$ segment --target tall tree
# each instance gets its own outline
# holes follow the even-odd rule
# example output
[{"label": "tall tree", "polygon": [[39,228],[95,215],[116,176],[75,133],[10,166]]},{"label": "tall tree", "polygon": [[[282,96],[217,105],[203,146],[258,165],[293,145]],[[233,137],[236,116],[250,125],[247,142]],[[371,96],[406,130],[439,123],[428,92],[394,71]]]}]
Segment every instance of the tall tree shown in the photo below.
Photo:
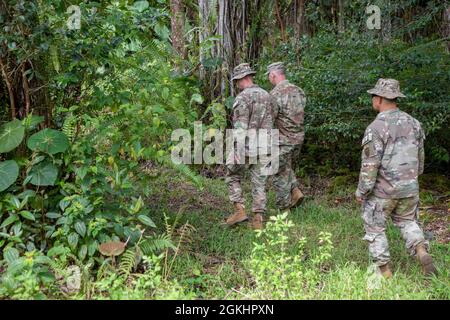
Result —
[{"label": "tall tree", "polygon": [[183,59],[186,58],[186,53],[184,37],[184,26],[185,18],[183,0],[170,0],[171,20],[171,31],[172,45],[174,49]]},{"label": "tall tree", "polygon": [[385,42],[389,42],[391,40],[392,36],[392,17],[395,16],[395,6],[392,5],[390,0],[384,0],[384,11],[382,8],[382,37]]},{"label": "tall tree", "polygon": [[217,33],[221,38],[217,53],[219,58],[223,59],[223,66],[217,74],[218,78],[218,83],[220,83],[220,92],[222,96],[225,96],[227,87],[233,89],[232,85],[228,86],[229,77],[228,74],[230,70],[233,66],[233,43],[231,38],[230,29],[230,0],[219,0],[218,3],[219,3],[218,10],[219,10],[218,17]]},{"label": "tall tree", "polygon": [[449,6],[444,10],[443,15],[443,35],[446,39],[447,37],[447,51],[450,52],[450,10],[450,6]]},{"label": "tall tree", "polygon": [[13,119],[17,118],[21,119],[28,115],[32,110],[34,114],[41,114],[45,116],[47,121],[48,126],[50,123],[50,119],[51,107],[47,100],[46,87],[44,83],[46,79],[46,57],[39,48],[48,46],[49,40],[39,22],[38,16],[39,4],[35,1],[30,1],[30,5],[26,5],[22,2],[0,0],[0,16],[2,20],[2,32],[0,35],[0,78],[3,83],[2,87],[6,88],[9,104],[9,117]]},{"label": "tall tree", "polygon": [[282,17],[282,15],[280,5],[278,0],[274,0],[274,7],[277,19],[279,24],[281,35],[281,37],[283,41],[286,41],[286,37],[285,24],[284,20]]},{"label": "tall tree", "polygon": [[344,32],[345,27],[344,22],[345,10],[345,6],[344,1],[346,0],[338,0],[338,31],[340,32]]},{"label": "tall tree", "polygon": [[295,34],[296,38],[300,38],[302,35],[306,33],[306,29],[305,8],[305,0],[296,0],[295,3],[295,13],[296,18],[295,29]]},{"label": "tall tree", "polygon": [[210,6],[210,0],[198,0],[199,16],[199,22],[200,26],[199,35],[199,44],[200,42],[199,56],[201,65],[200,68],[200,80],[204,80],[206,76],[206,71],[203,65],[206,57],[208,56],[206,50],[201,47],[211,34],[209,26],[210,15],[212,14],[212,10]]}]

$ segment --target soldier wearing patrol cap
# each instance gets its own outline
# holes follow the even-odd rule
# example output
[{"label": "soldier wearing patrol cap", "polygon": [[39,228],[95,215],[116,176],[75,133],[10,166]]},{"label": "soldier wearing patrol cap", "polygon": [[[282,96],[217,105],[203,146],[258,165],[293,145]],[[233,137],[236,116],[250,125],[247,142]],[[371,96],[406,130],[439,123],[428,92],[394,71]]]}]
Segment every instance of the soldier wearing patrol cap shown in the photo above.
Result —
[{"label": "soldier wearing patrol cap", "polygon": [[273,177],[272,181],[276,194],[276,200],[278,207],[282,210],[286,210],[298,206],[304,198],[293,170],[293,164],[298,159],[304,139],[304,110],[306,102],[306,98],[303,90],[291,83],[286,79],[284,66],[282,62],[277,62],[268,66],[267,73],[269,80],[274,87],[270,94],[276,99],[278,111],[275,117],[275,128],[279,129],[279,134],[280,138],[279,145],[279,171]]},{"label": "soldier wearing patrol cap", "polygon": [[365,230],[365,239],[368,243],[370,256],[381,272],[387,279],[393,276],[389,265],[390,257],[388,242],[385,231],[387,218],[390,217],[395,225],[399,228],[409,253],[417,257],[426,275],[436,273],[432,258],[428,253],[428,244],[418,223],[419,203],[419,189],[418,176],[424,172],[424,144],[425,136],[420,123],[410,115],[398,109],[396,99],[406,97],[400,90],[399,82],[394,79],[379,79],[375,87],[367,92],[372,95],[372,104],[374,109],[379,112],[376,118],[367,128],[362,142],[362,163],[358,187],[356,193],[357,200],[362,203],[362,214]]},{"label": "soldier wearing patrol cap", "polygon": [[[233,106],[232,115],[232,121],[233,129],[239,129],[245,131],[255,129],[273,129],[273,119],[272,115],[274,106],[273,98],[264,90],[257,85],[253,83],[253,76],[256,72],[252,70],[248,63],[242,63],[233,69],[232,81],[237,81],[239,89],[242,90],[236,98]],[[229,216],[226,222],[230,226],[248,220],[248,217],[245,211],[243,194],[241,186],[241,181],[246,170],[250,171],[252,187],[252,209],[253,217],[251,221],[251,226],[255,229],[260,229],[263,227],[264,215],[266,211],[266,189],[267,175],[262,174],[261,168],[265,165],[258,159],[257,164],[249,164],[245,161],[235,164],[227,164],[227,174],[226,181],[228,185],[230,202],[233,202],[235,210],[233,214]],[[249,156],[249,151],[246,147],[245,152],[246,161]]]}]

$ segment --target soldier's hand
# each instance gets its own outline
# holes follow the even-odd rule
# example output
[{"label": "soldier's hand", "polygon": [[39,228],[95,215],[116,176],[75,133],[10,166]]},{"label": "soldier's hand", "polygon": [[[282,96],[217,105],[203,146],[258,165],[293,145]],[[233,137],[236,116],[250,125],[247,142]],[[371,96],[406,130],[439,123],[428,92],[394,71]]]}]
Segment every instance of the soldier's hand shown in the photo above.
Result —
[{"label": "soldier's hand", "polygon": [[364,199],[362,197],[356,196],[356,200],[358,203],[362,203]]}]

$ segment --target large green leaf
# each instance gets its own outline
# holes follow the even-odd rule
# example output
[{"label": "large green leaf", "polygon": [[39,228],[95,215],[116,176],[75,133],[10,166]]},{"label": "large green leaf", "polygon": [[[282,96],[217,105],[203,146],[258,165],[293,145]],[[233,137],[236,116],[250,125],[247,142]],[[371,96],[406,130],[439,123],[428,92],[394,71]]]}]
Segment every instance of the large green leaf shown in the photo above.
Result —
[{"label": "large green leaf", "polygon": [[83,244],[80,248],[78,252],[78,256],[82,261],[86,257],[88,250],[88,249],[87,245]]},{"label": "large green leaf", "polygon": [[51,186],[55,184],[57,178],[58,172],[58,168],[54,164],[50,162],[45,161],[39,163],[32,168],[29,174],[32,178],[31,177],[30,183],[37,186]]},{"label": "large green leaf", "polygon": [[72,246],[70,247],[75,248],[77,246],[79,238],[78,234],[74,232],[72,232],[67,238],[69,246]]},{"label": "large green leaf", "polygon": [[67,252],[68,248],[65,247],[61,245],[62,246],[57,246],[53,247],[47,252],[47,256],[51,258],[54,256],[57,256],[63,254]]},{"label": "large green leaf", "polygon": [[148,226],[155,228],[156,228],[156,226],[152,219],[147,216],[143,215],[139,215],[138,218],[141,222]]},{"label": "large green leaf", "polygon": [[84,237],[86,233],[86,226],[83,221],[79,221],[75,223],[74,227],[78,234],[82,237]]},{"label": "large green leaf", "polygon": [[8,161],[1,162],[0,165],[0,193],[8,188],[16,181],[19,174],[19,168],[17,164],[14,160],[6,160]]},{"label": "large green leaf", "polygon": [[17,221],[18,219],[19,221],[19,217],[17,215],[13,214],[11,215],[3,221],[1,225],[0,224],[0,228],[3,228]]},{"label": "large green leaf", "polygon": [[10,264],[17,260],[19,258],[19,254],[18,250],[12,247],[10,247],[4,251],[4,257],[8,264]]},{"label": "large green leaf", "polygon": [[145,1],[138,1],[134,2],[133,6],[138,12],[142,12],[146,10],[149,6],[149,5],[148,1],[143,0]]},{"label": "large green leaf", "polygon": [[26,219],[30,220],[35,221],[35,218],[33,214],[29,211],[24,210],[24,211],[19,212],[20,215]]},{"label": "large green leaf", "polygon": [[44,152],[48,154],[54,154],[66,151],[69,146],[69,141],[67,137],[63,132],[56,130],[47,128],[36,133],[31,136],[28,140],[27,144],[30,149],[34,151],[40,151]]},{"label": "large green leaf", "polygon": [[20,120],[16,119],[3,125],[0,129],[0,153],[5,153],[10,151],[17,147],[22,141],[24,136],[25,129],[22,124]]},{"label": "large green leaf", "polygon": [[35,129],[37,126],[39,124],[44,121],[44,117],[42,116],[35,115],[29,114],[22,122],[24,126],[25,127],[29,130]]}]

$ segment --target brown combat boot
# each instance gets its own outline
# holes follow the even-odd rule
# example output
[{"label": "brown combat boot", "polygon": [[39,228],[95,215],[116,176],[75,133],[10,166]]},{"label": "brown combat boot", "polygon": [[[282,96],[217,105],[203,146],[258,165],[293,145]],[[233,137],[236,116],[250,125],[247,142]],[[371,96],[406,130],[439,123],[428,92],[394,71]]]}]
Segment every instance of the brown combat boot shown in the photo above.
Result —
[{"label": "brown combat boot", "polygon": [[387,279],[392,278],[393,275],[389,265],[389,263],[379,267],[380,271],[383,276],[383,277]]},{"label": "brown combat boot", "polygon": [[290,208],[294,208],[296,207],[302,203],[304,199],[304,195],[298,187],[295,187],[291,192],[291,201]]},{"label": "brown combat boot", "polygon": [[248,220],[248,217],[245,212],[244,205],[240,203],[234,203],[235,210],[233,214],[227,218],[226,223],[227,225],[231,226],[244,221]]},{"label": "brown combat boot", "polygon": [[437,274],[437,271],[433,263],[433,259],[432,259],[431,255],[429,255],[424,244],[419,244],[416,248],[416,256],[420,263],[422,267],[423,273],[424,271],[425,276],[429,276],[433,274]]},{"label": "brown combat boot", "polygon": [[251,219],[250,226],[252,229],[259,230],[263,229],[263,222],[264,220],[262,214],[258,213],[256,213],[252,220]]}]

